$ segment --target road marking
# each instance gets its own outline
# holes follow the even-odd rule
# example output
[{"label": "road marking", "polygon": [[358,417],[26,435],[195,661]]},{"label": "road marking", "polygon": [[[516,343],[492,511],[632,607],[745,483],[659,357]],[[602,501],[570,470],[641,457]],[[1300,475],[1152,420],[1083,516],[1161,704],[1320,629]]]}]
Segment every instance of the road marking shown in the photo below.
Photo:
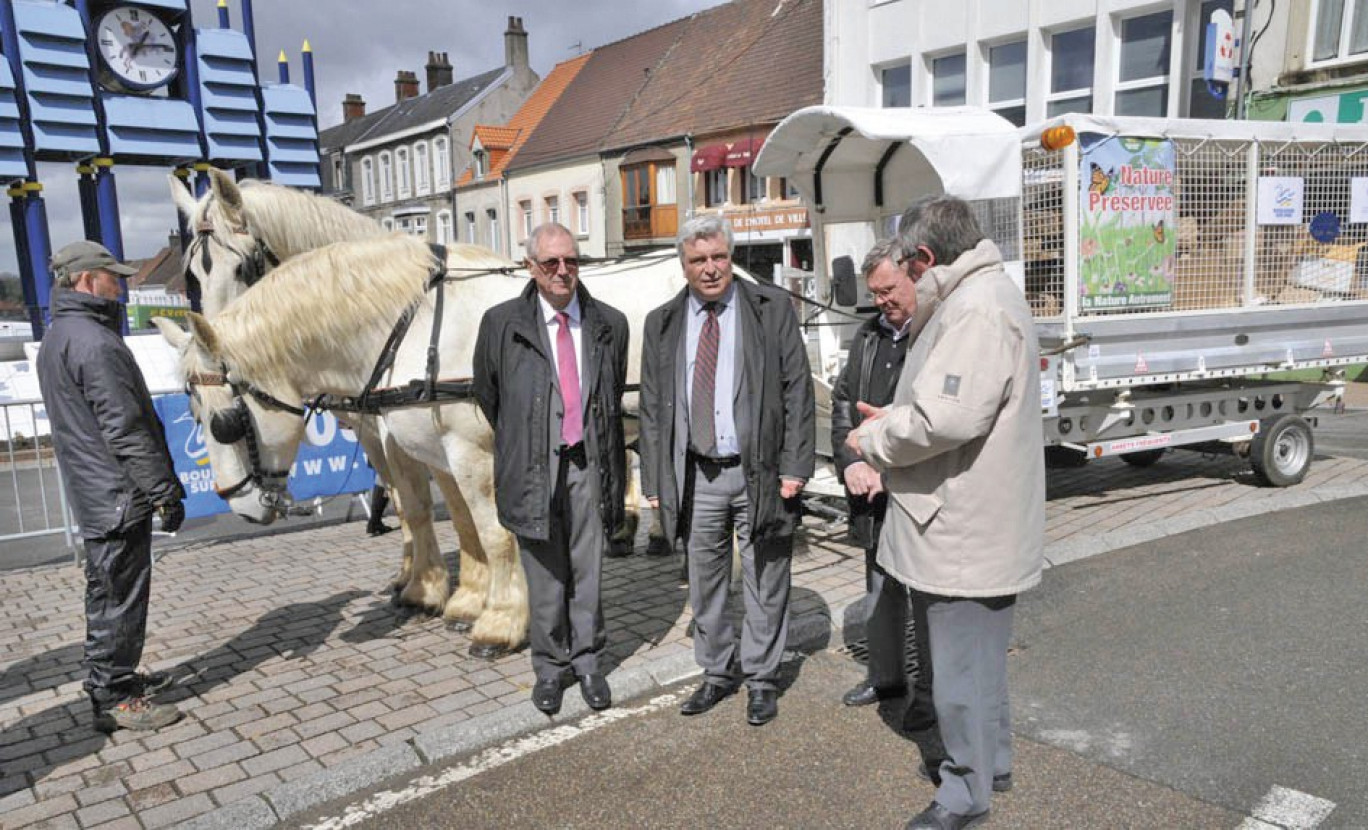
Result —
[{"label": "road marking", "polygon": [[676,692],[653,698],[644,705],[632,708],[615,708],[591,715],[576,723],[552,728],[489,748],[463,764],[451,768],[436,776],[420,776],[403,789],[382,791],[357,804],[349,805],[340,816],[325,819],[315,824],[305,826],[313,830],[338,830],[361,823],[399,806],[431,794],[544,749],[559,745],[625,719],[647,715],[677,704],[684,692]]},{"label": "road marking", "polygon": [[1269,791],[1247,819],[1236,830],[1310,830],[1326,819],[1335,808],[1335,803],[1309,794],[1275,785]]}]

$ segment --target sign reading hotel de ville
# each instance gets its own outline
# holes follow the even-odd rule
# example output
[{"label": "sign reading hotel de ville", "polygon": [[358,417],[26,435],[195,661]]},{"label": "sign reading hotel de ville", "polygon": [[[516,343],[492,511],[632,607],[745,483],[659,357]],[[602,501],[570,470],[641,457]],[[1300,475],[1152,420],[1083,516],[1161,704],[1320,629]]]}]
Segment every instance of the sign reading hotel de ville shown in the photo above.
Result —
[{"label": "sign reading hotel de ville", "polygon": [[809,226],[807,210],[802,207],[748,210],[729,210],[724,214],[736,233],[759,231],[804,229]]},{"label": "sign reading hotel de ville", "polygon": [[1081,136],[1080,229],[1080,309],[1087,310],[1162,308],[1172,304],[1176,255],[1175,153],[1171,140],[1087,134]]}]

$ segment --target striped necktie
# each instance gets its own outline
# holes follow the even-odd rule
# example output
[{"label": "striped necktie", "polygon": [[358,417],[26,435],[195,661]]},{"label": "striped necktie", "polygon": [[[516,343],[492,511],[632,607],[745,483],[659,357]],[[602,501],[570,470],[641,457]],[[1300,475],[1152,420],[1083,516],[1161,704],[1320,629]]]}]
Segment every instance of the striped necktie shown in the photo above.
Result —
[{"label": "striped necktie", "polygon": [[715,302],[708,302],[703,305],[706,316],[699,336],[695,358],[690,408],[691,438],[696,452],[706,456],[714,456],[716,449],[715,420],[715,385],[720,335],[718,321],[719,305]]}]

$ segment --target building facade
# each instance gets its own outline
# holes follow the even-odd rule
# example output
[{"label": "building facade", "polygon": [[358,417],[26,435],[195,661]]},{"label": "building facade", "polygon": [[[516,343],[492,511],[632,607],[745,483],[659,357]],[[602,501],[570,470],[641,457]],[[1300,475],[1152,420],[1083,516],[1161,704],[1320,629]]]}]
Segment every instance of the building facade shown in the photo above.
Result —
[{"label": "building facade", "polygon": [[[395,78],[396,98],[394,105],[368,115],[361,97],[349,94],[343,102],[344,122],[319,134],[325,173],[325,191],[386,226],[440,243],[454,240],[458,234],[453,171],[462,170],[473,161],[471,139],[478,124],[501,123],[512,117],[540,80],[528,64],[528,37],[520,18],[509,16],[505,39],[505,65],[458,81],[446,53],[429,53],[426,93],[421,94],[414,72],[400,71]],[[481,242],[498,241],[497,232]]]},{"label": "building facade", "polygon": [[1258,4],[1253,21],[1254,30],[1264,35],[1253,42],[1251,84],[1254,91],[1248,105],[1249,118],[1306,122],[1368,123],[1368,0],[1310,0],[1300,3]]}]

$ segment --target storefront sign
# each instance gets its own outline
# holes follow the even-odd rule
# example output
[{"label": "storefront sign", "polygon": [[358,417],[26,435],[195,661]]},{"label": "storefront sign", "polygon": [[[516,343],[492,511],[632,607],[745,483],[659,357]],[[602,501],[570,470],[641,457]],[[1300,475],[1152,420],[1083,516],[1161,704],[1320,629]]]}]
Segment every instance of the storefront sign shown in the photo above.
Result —
[{"label": "storefront sign", "polygon": [[785,208],[783,209],[726,211],[724,216],[731,224],[735,232],[797,229],[804,229],[809,226],[807,208]]}]

